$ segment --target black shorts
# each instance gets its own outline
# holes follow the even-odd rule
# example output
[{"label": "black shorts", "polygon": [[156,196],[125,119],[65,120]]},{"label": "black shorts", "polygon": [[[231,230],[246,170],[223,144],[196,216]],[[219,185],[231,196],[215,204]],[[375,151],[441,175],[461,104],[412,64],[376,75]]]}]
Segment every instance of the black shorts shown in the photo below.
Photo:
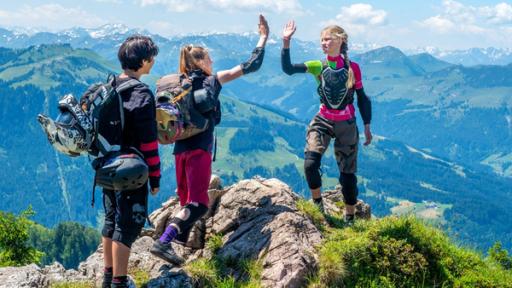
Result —
[{"label": "black shorts", "polygon": [[121,242],[129,248],[137,238],[145,224],[147,216],[147,209],[148,189],[147,184],[138,189],[126,191],[115,191],[103,189],[103,201],[105,212],[105,220],[102,232],[103,236],[117,242]]},{"label": "black shorts", "polygon": [[309,124],[307,132],[305,152],[315,152],[323,155],[329,146],[331,139],[335,138],[334,147],[335,156],[340,172],[352,174],[357,172],[357,160],[358,150],[359,134],[355,119],[353,119],[342,121],[331,121],[317,114]]}]

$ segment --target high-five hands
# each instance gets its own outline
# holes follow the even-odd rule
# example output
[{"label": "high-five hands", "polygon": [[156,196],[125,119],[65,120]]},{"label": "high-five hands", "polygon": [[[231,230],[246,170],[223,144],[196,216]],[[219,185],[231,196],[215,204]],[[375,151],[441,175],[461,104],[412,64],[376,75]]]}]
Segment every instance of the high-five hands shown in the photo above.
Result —
[{"label": "high-five hands", "polygon": [[290,20],[285,26],[283,30],[283,39],[286,40],[291,40],[291,38],[295,32],[296,30],[296,26],[294,21],[292,20]]},{"label": "high-five hands", "polygon": [[260,14],[259,17],[259,21],[258,28],[260,37],[261,36],[268,37],[269,33],[269,27],[267,21],[264,16]]}]

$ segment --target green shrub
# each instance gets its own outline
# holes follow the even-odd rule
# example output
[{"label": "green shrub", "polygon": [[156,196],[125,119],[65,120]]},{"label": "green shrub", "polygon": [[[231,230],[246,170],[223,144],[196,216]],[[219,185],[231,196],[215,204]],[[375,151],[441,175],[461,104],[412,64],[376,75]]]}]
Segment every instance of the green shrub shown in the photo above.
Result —
[{"label": "green shrub", "polygon": [[35,214],[30,206],[27,210],[23,211],[17,216],[11,213],[0,211],[0,267],[13,266],[21,266],[32,263],[39,263],[44,254],[44,253],[36,249],[28,244],[29,234],[29,230],[35,224],[28,219]]},{"label": "green shrub", "polygon": [[[357,221],[353,227],[341,229],[332,229],[325,233],[326,238],[319,250],[319,267],[318,274],[309,281],[311,287],[338,287],[342,286],[351,287],[512,287],[512,274],[494,262],[485,260],[476,252],[458,247],[445,235],[439,230],[428,226],[412,216],[404,217],[387,217],[372,221]],[[495,249],[502,259],[509,256],[499,249]]]},{"label": "green shrub", "polygon": [[489,253],[489,258],[497,263],[505,269],[510,270],[512,269],[512,257],[509,256],[507,251],[506,250],[502,248],[501,242],[496,242],[489,250],[488,255]]},{"label": "green shrub", "polygon": [[137,269],[129,271],[129,273],[132,277],[136,285],[136,287],[143,288],[147,287],[148,282],[151,280],[150,274],[146,271],[141,269]]}]

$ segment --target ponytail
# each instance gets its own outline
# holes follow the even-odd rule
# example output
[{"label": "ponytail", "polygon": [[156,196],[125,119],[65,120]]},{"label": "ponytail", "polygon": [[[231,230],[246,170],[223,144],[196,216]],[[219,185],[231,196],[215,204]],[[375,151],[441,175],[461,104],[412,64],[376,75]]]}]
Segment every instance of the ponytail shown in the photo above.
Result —
[{"label": "ponytail", "polygon": [[[180,52],[179,67],[179,73],[190,75],[191,71],[200,69],[202,70],[200,64],[199,66],[199,61],[204,59],[208,53],[206,49],[202,47],[195,47],[191,44],[182,47]],[[205,72],[207,71],[202,71]]]},{"label": "ponytail", "polygon": [[351,67],[350,62],[348,55],[348,48],[347,41],[344,39],[341,45],[340,53],[343,55],[344,63],[347,68],[348,66],[348,76],[349,76],[347,81],[346,86],[347,89],[351,89],[354,85],[355,83],[355,78],[354,73]]}]

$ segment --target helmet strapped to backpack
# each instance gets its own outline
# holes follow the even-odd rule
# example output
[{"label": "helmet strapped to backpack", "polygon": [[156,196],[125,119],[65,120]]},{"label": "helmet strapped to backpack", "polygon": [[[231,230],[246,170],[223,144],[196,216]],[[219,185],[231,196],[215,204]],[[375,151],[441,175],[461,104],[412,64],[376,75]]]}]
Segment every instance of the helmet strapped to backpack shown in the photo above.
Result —
[{"label": "helmet strapped to backpack", "polygon": [[195,108],[193,95],[192,84],[189,78],[183,74],[172,74],[163,77],[157,81],[156,112],[158,139],[160,144],[171,144],[176,141],[188,138],[206,130],[210,122]]},{"label": "helmet strapped to backpack", "polygon": [[140,81],[133,79],[127,81],[116,87],[114,75],[109,75],[107,83],[98,83],[90,86],[81,98],[80,105],[72,94],[66,95],[59,100],[58,106],[60,113],[58,117],[54,120],[45,115],[39,114],[38,119],[51,145],[58,151],[70,156],[77,156],[84,152],[88,152],[91,156],[104,156],[113,151],[117,151],[121,150],[124,124],[124,111],[120,94],[121,92],[139,85],[142,85]]},{"label": "helmet strapped to backpack", "polygon": [[106,83],[98,83],[90,86],[81,98],[80,103],[70,94],[63,97],[59,102],[60,115],[54,120],[44,115],[38,115],[38,119],[49,141],[56,150],[70,156],[77,156],[84,152],[96,157],[92,164],[96,172],[93,189],[92,205],[94,206],[94,189],[97,184],[106,189],[119,190],[131,190],[139,188],[147,182],[148,176],[148,167],[140,153],[134,147],[124,147],[122,142],[124,125],[124,110],[121,92],[144,84],[135,79],[131,79],[116,86],[116,78],[110,74]]},{"label": "helmet strapped to backpack", "polygon": [[56,150],[70,156],[77,156],[84,152],[88,151],[89,147],[92,142],[93,132],[91,123],[85,112],[81,108],[78,102],[73,95],[68,94],[61,98],[58,105],[60,113],[55,120],[53,120],[46,116],[41,114],[38,115],[38,120],[50,143]]},{"label": "helmet strapped to backpack", "polygon": [[96,171],[95,180],[96,184],[106,189],[120,191],[137,189],[144,185],[148,178],[148,166],[138,153],[128,153],[114,152],[108,156],[95,159],[92,164]]},{"label": "helmet strapped to backpack", "polygon": [[349,79],[349,70],[347,66],[339,69],[334,69],[325,64],[320,76],[320,82],[317,91],[321,99],[321,102],[325,105],[330,109],[334,109],[341,110],[345,109],[346,105],[353,101],[353,89],[348,89],[346,84]]}]

